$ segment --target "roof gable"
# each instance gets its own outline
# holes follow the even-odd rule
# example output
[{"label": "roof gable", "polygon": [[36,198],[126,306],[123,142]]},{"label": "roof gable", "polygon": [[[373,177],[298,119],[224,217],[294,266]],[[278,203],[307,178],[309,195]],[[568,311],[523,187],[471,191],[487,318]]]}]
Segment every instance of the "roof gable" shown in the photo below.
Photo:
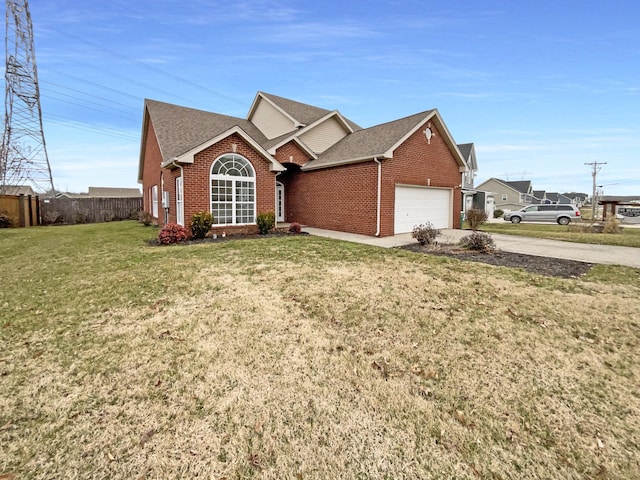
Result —
[{"label": "roof gable", "polygon": [[522,192],[518,190],[510,183],[514,183],[493,177],[487,180],[479,185],[478,186],[479,189],[486,188],[490,188],[491,183],[494,182],[498,184],[506,189],[510,190],[518,194],[527,192]]},{"label": "roof gable", "polygon": [[503,181],[501,182],[509,186],[520,193],[528,194],[532,194],[532,188],[531,181]]},{"label": "roof gable", "polygon": [[[252,121],[261,102],[266,101],[275,108],[283,115],[292,120],[294,124],[294,128],[304,127],[310,125],[331,113],[332,111],[286,98],[263,92],[258,92],[249,110],[247,120]],[[353,132],[362,128],[358,125],[345,117],[343,118]]]},{"label": "roof gable", "polygon": [[275,154],[277,149],[293,140],[295,140],[305,151],[309,152],[311,158],[317,158],[317,154],[323,152],[335,144],[347,135],[353,132],[350,123],[336,110],[329,113],[312,124],[268,141],[263,145],[271,154]]},{"label": "roof gable", "polygon": [[459,144],[458,147],[470,170],[476,171],[478,169],[475,148],[474,143],[469,143],[465,144]]},{"label": "roof gable", "polygon": [[419,129],[433,121],[443,133],[444,139],[454,155],[461,169],[467,169],[466,164],[460,152],[436,109],[434,109],[368,128],[356,131],[344,138],[319,156],[317,160],[312,160],[304,166],[302,170],[310,170],[345,164],[375,159],[392,158],[395,150]]},{"label": "roof gable", "polygon": [[147,99],[145,101],[139,172],[139,181],[142,176],[146,139],[149,123],[152,124],[162,156],[162,164],[166,166],[176,159],[188,163],[193,160],[193,155],[212,144],[213,139],[219,140],[233,133],[238,133],[272,163],[272,168],[278,170],[285,169],[260,146],[267,140],[265,136],[257,127],[247,120],[238,118]]},{"label": "roof gable", "polygon": [[152,122],[164,161],[179,156],[225,131],[237,126],[241,128],[259,143],[266,141],[266,136],[250,122],[244,119],[146,99],[145,104],[145,113]]}]

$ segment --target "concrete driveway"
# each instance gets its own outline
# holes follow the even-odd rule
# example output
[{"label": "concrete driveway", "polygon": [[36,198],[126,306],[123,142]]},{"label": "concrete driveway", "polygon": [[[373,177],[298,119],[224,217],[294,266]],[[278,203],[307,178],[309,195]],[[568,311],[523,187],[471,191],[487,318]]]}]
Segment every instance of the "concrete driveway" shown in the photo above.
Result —
[{"label": "concrete driveway", "polygon": [[[498,248],[503,251],[573,260],[590,263],[619,265],[640,268],[640,248],[586,244],[500,234],[491,234]],[[325,237],[389,248],[401,246],[415,242],[410,233],[380,238],[334,231],[306,227],[302,229],[310,234]],[[472,231],[466,230],[443,229],[441,235],[436,239],[440,243],[456,243],[464,236],[469,235]]]}]

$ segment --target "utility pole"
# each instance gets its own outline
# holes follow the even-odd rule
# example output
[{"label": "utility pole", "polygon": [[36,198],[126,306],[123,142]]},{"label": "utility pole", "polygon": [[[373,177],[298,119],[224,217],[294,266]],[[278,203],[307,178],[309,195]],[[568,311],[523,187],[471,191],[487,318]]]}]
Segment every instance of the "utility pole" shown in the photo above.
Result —
[{"label": "utility pole", "polygon": [[592,167],[592,177],[593,183],[591,204],[592,202],[592,221],[596,221],[595,220],[596,201],[595,203],[596,196],[596,179],[597,173],[602,169],[601,165],[606,165],[608,162],[593,162],[584,164]]},{"label": "utility pole", "polygon": [[8,185],[23,185],[30,183],[36,192],[54,191],[53,179],[47,153],[43,130],[41,106],[33,36],[33,28],[27,0],[6,0],[6,63],[5,78],[6,82],[4,131],[0,153],[0,195]]}]

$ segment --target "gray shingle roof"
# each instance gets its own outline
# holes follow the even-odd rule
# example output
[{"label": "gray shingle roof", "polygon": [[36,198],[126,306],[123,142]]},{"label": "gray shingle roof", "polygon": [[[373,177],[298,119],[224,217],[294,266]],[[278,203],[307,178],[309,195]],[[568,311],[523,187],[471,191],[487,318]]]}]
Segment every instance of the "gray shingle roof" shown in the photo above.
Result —
[{"label": "gray shingle roof", "polygon": [[464,158],[466,160],[468,159],[470,154],[471,154],[471,150],[473,146],[473,143],[469,143],[467,144],[458,144],[458,147]]},{"label": "gray shingle roof", "polygon": [[181,155],[195,147],[236,126],[240,127],[255,140],[262,145],[267,139],[254,124],[245,119],[208,112],[147,99],[145,105],[151,119],[156,136],[158,140],[164,161]]},{"label": "gray shingle roof", "polygon": [[347,136],[321,154],[318,158],[307,163],[302,169],[312,169],[330,166],[366,158],[371,159],[375,157],[381,157],[413,128],[433,112],[433,109],[393,121],[357,131]]},{"label": "gray shingle roof", "polygon": [[529,193],[529,190],[531,186],[531,181],[507,181],[499,180],[503,183],[511,187],[521,193]]}]

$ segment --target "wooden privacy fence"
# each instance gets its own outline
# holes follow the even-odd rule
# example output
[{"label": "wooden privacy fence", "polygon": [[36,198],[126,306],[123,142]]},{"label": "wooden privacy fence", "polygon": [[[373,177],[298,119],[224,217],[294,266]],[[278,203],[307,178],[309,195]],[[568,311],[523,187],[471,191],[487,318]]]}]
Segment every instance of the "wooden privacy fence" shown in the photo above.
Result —
[{"label": "wooden privacy fence", "polygon": [[141,197],[127,198],[70,198],[63,197],[59,198],[47,199],[41,202],[42,224],[65,224],[96,223],[130,219],[136,219],[143,206]]},{"label": "wooden privacy fence", "polygon": [[9,221],[9,226],[14,227],[26,227],[40,224],[40,207],[38,197],[29,195],[0,195],[0,214],[7,216]]}]

